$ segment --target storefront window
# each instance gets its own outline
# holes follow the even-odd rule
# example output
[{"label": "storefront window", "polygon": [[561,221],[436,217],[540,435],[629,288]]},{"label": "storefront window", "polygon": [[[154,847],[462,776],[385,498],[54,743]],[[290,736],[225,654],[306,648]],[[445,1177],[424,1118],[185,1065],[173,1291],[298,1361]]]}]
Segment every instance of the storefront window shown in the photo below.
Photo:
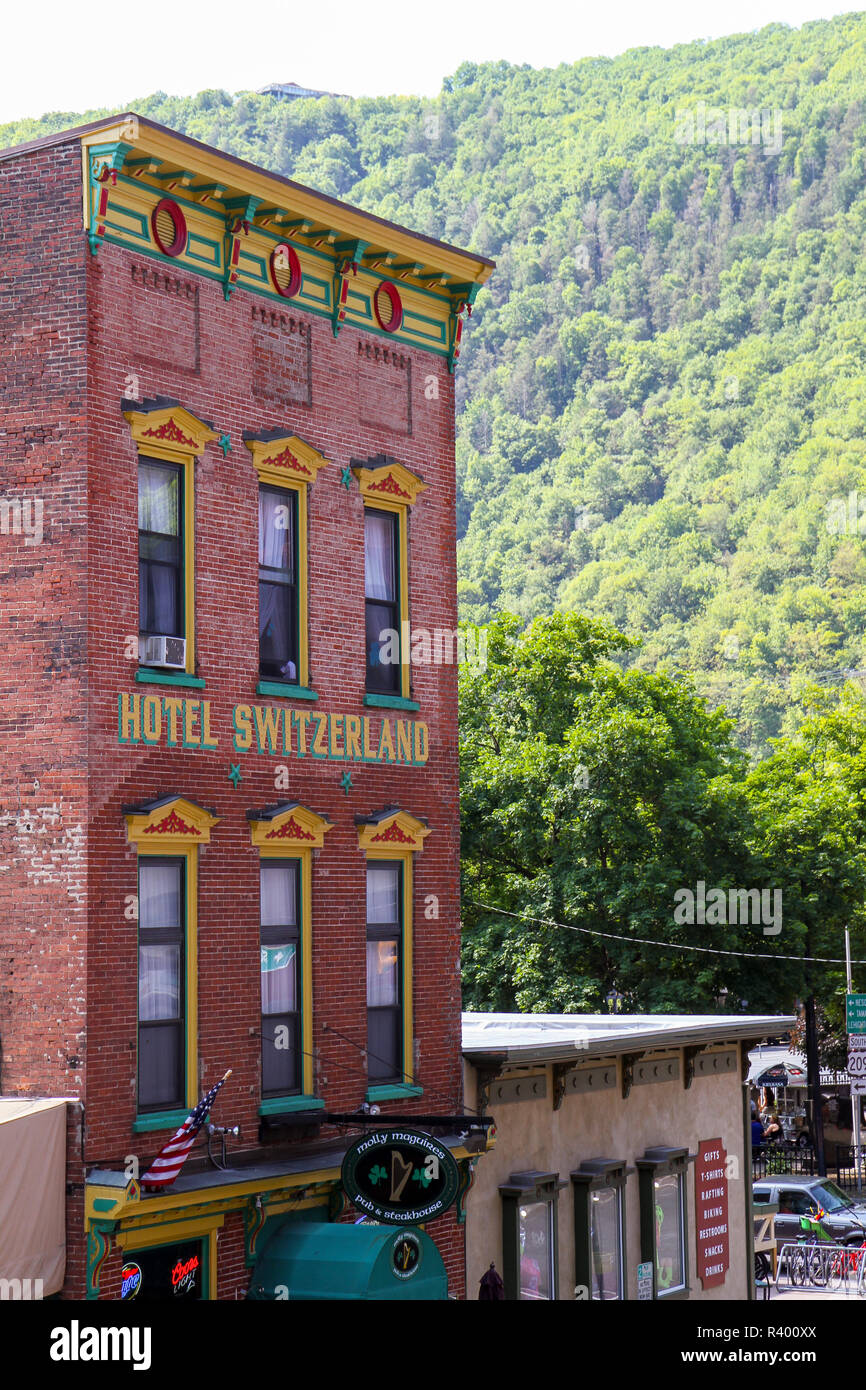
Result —
[{"label": "storefront window", "polygon": [[682,1288],[685,1284],[683,1249],[684,1243],[683,1200],[683,1179],[681,1174],[671,1174],[654,1180],[655,1204],[654,1214],[656,1226],[656,1275],[658,1291],[662,1293]]},{"label": "storefront window", "polygon": [[500,1185],[499,1190],[502,1201],[502,1257],[503,1279],[506,1299],[529,1301],[558,1299],[558,1281],[557,1201],[559,1191],[565,1184],[559,1181],[558,1174],[527,1170],[511,1174],[509,1182]]},{"label": "storefront window", "polygon": [[552,1298],[552,1203],[545,1201],[522,1205],[519,1210],[520,1300],[548,1300]]},{"label": "storefront window", "polygon": [[634,1172],[620,1159],[597,1158],[583,1161],[571,1174],[574,1197],[575,1277],[579,1292],[575,1296],[601,1301],[624,1299],[624,1271],[626,1267],[624,1213],[624,1194],[628,1176]]},{"label": "storefront window", "polygon": [[599,1300],[621,1299],[622,1295],[622,1242],[621,1193],[616,1187],[593,1191],[590,1195],[590,1204],[591,1298]]},{"label": "storefront window", "polygon": [[694,1158],[686,1148],[658,1146],[646,1150],[644,1156],[638,1160],[641,1221],[641,1261],[653,1265],[653,1297],[684,1296],[688,1293],[688,1260],[687,1215],[685,1182],[689,1164]]},{"label": "storefront window", "polygon": [[206,1241],[195,1240],[173,1245],[159,1246],[127,1253],[121,1273],[121,1300],[153,1301],[202,1300],[206,1298]]}]

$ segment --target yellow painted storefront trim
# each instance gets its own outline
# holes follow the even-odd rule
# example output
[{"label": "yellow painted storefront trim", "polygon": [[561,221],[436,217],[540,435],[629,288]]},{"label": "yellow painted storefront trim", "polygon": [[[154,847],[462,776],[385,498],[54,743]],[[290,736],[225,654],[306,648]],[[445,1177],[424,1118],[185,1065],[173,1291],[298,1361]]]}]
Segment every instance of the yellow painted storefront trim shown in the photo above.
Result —
[{"label": "yellow painted storefront trim", "polygon": [[218,1233],[224,1222],[224,1215],[200,1218],[189,1223],[171,1223],[138,1231],[134,1225],[117,1233],[116,1242],[126,1254],[184,1240],[208,1239],[208,1282],[206,1300],[216,1301],[218,1289],[217,1272],[217,1251]]},{"label": "yellow painted storefront trim", "polygon": [[194,460],[201,455],[207,442],[218,438],[218,433],[180,406],[149,412],[125,411],[124,415],[130,425],[132,437],[140,457],[153,458],[178,464],[183,467],[184,489],[184,633],[186,641],[186,673],[195,675],[195,489]]},{"label": "yellow painted storefront trim", "polygon": [[[173,1223],[188,1225],[200,1219],[208,1219],[242,1208],[249,1199],[284,1193],[286,1202],[298,1203],[298,1208],[318,1206],[341,1181],[342,1157],[329,1166],[305,1172],[237,1180],[219,1187],[200,1188],[141,1199],[137,1184],[130,1182],[125,1189],[87,1183],[85,1190],[84,1229],[95,1221],[121,1223],[123,1233],[134,1231],[135,1225],[161,1231]],[[479,1155],[461,1145],[449,1151],[457,1162]],[[305,1198],[296,1198],[291,1195],[300,1188],[305,1191]]]},{"label": "yellow painted storefront trim", "polygon": [[294,435],[265,442],[254,440],[245,441],[260,483],[294,492],[298,500],[298,684],[306,688],[309,683],[308,582],[308,487],[314,483],[320,469],[332,462],[312,446]]}]

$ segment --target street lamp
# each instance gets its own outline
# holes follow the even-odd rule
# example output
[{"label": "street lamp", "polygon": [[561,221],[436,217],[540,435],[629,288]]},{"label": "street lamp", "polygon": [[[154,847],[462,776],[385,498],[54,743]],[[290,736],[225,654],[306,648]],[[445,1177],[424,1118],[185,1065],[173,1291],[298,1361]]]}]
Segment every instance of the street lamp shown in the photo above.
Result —
[{"label": "street lamp", "polygon": [[617,991],[614,985],[608,992],[605,997],[605,1001],[608,1007],[609,1014],[619,1013],[621,1010],[621,1005],[626,997]]}]

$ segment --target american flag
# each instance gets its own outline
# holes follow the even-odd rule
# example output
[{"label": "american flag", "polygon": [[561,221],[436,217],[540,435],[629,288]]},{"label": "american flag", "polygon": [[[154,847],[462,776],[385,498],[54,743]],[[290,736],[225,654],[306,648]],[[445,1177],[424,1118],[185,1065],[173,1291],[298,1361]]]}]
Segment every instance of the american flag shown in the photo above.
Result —
[{"label": "american flag", "polygon": [[209,1112],[218,1093],[232,1073],[229,1069],[225,1074],[198,1104],[175,1134],[161,1150],[141,1178],[141,1185],[149,1189],[157,1189],[170,1185],[176,1179]]}]

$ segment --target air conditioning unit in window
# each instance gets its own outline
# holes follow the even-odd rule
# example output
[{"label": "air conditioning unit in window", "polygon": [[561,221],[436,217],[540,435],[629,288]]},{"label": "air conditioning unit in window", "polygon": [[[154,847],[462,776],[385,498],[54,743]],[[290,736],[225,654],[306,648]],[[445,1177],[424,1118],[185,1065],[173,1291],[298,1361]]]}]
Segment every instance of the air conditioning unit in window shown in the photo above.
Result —
[{"label": "air conditioning unit in window", "polygon": [[141,650],[140,660],[143,665],[148,665],[183,670],[186,666],[186,639],[180,637],[160,635],[144,637]]}]

